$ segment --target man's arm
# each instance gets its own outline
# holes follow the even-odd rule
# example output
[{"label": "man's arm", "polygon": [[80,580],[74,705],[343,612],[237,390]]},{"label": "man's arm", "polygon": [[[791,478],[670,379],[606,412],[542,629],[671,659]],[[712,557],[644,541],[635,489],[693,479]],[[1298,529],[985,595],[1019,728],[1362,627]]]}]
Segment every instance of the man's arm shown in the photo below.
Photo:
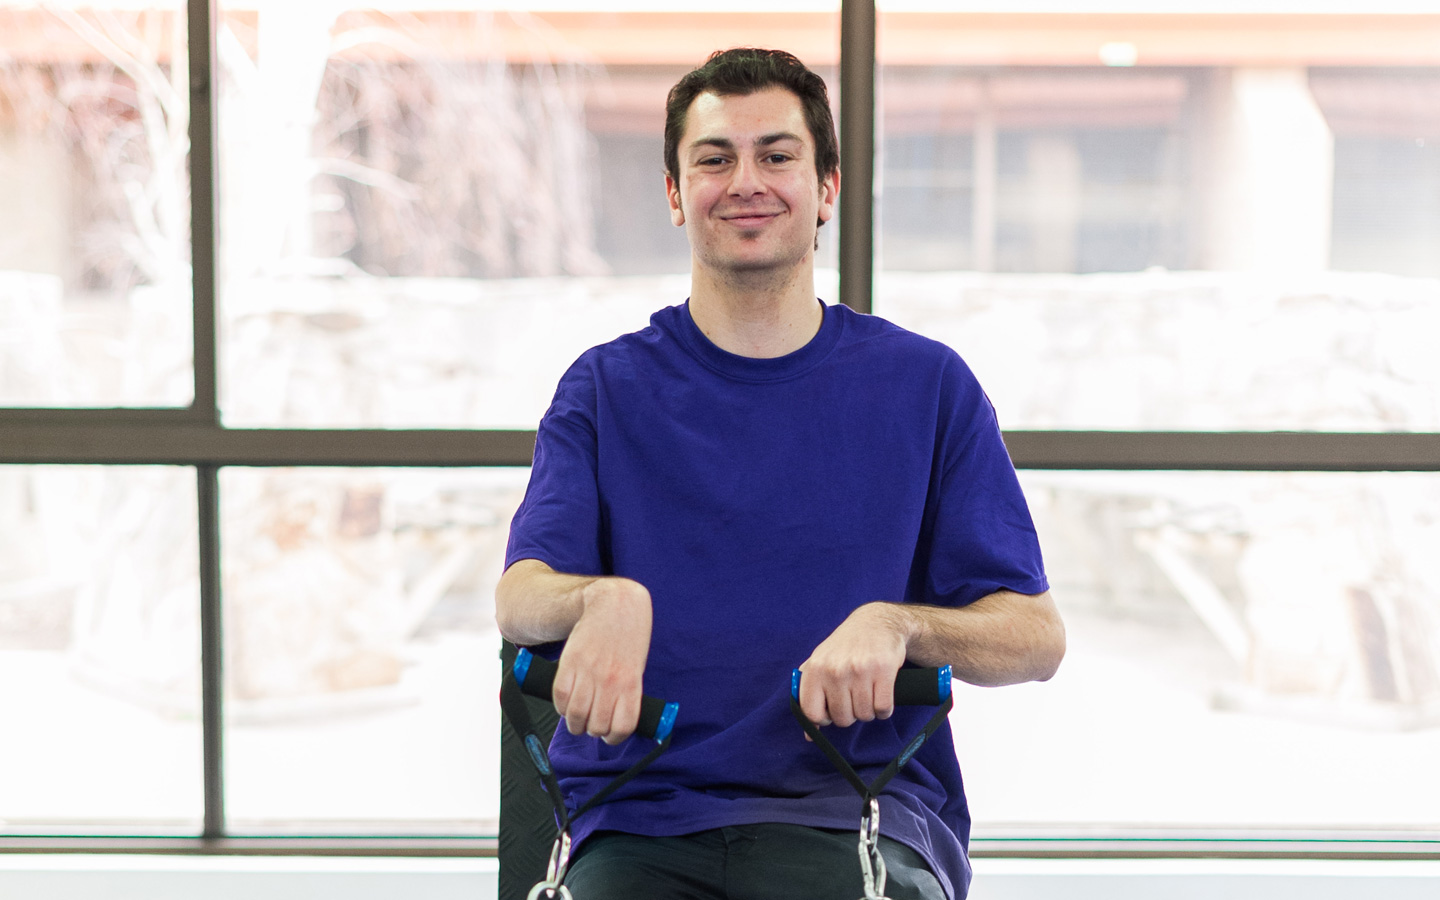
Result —
[{"label": "man's arm", "polygon": [[503,636],[521,646],[565,640],[553,688],[554,705],[572,734],[588,733],[614,745],[631,736],[638,722],[644,668],[648,654],[653,612],[648,589],[633,580],[615,577],[579,576],[558,573],[539,560],[527,559],[514,562],[502,576],[496,590],[496,619]]},{"label": "man's arm", "polygon": [[894,708],[893,683],[895,675],[905,661],[923,666],[951,665],[954,676],[975,685],[996,686],[1051,678],[1065,653],[1065,629],[1049,592],[1031,596],[1002,590],[959,608],[876,602],[858,608],[802,663],[801,708],[812,721],[847,726],[856,722],[889,717]]}]

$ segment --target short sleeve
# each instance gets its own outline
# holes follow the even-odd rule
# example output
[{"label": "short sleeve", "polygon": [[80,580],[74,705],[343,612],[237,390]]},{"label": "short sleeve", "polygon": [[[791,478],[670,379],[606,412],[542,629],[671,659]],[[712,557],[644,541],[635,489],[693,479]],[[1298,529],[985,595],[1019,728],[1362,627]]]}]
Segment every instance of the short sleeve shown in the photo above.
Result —
[{"label": "short sleeve", "polygon": [[593,369],[583,355],[560,380],[554,399],[539,426],[531,473],[525,495],[512,520],[505,561],[506,568],[520,559],[537,559],[560,573],[588,575],[604,575],[597,468],[596,388]]},{"label": "short sleeve", "polygon": [[912,596],[916,587],[923,603],[963,606],[1001,589],[1032,595],[1048,590],[1037,533],[991,403],[964,362],[954,356],[942,392],[941,426],[937,436],[936,471],[930,491],[924,538],[912,581]]}]

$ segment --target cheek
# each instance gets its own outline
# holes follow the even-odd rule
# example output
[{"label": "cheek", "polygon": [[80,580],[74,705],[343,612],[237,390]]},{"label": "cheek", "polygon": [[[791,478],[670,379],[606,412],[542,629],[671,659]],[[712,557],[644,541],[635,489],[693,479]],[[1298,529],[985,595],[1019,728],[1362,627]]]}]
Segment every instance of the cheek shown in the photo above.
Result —
[{"label": "cheek", "polygon": [[674,193],[671,204],[672,210],[672,218],[679,217],[687,219],[694,217],[697,222],[706,217],[707,211],[714,208],[716,200],[710,185],[698,180],[685,183],[683,190]]}]

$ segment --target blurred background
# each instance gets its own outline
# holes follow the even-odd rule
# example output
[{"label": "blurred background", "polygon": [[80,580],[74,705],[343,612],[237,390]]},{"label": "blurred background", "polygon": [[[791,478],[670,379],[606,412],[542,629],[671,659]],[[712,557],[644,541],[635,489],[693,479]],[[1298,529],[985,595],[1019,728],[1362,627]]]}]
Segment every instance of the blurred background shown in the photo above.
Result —
[{"label": "blurred background", "polygon": [[[1440,5],[1417,3],[879,3],[877,36],[874,312],[956,347],[986,386],[1006,431],[1429,433],[1440,424]],[[396,1],[374,9],[325,0],[221,2],[214,22],[218,249],[215,277],[220,425],[233,429],[394,429],[534,429],[564,368],[585,348],[636,328],[688,292],[688,245],[666,216],[660,134],[667,88],[714,49],[748,44],[791,49],[838,88],[839,5],[811,0],[670,10],[657,3]],[[1071,639],[1069,657],[1052,683],[960,692],[953,719],[978,837],[1137,834],[1423,836],[1440,832],[1440,795],[1430,788],[1440,726],[1440,476],[1418,472],[1174,472],[1070,470],[1021,472]],[[498,814],[498,645],[491,600],[525,468],[333,468],[224,467],[219,520],[224,599],[226,814],[234,834],[495,835]],[[183,409],[194,401],[187,10],[176,1],[0,2],[0,405],[17,410]],[[193,467],[12,464],[0,466],[0,834],[194,834],[203,815],[198,514]],[[818,290],[836,301],[838,227],[823,229]]]}]

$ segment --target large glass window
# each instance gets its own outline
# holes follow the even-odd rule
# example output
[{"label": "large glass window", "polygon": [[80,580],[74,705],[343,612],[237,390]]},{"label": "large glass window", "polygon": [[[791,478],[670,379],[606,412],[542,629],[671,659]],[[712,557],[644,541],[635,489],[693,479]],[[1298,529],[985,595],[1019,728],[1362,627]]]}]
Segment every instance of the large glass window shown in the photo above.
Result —
[{"label": "large glass window", "polygon": [[225,342],[224,418],[231,425],[533,428],[566,366],[587,347],[646,325],[652,311],[685,300],[690,258],[683,232],[671,224],[664,193],[662,139],[665,94],[676,79],[717,48],[741,43],[791,46],[822,72],[834,74],[839,16],[830,12],[626,11],[587,13],[499,7],[478,11],[436,12],[401,4],[375,9],[225,3],[220,39],[222,98],[221,134]]},{"label": "large glass window", "polygon": [[[955,347],[981,378],[1007,430],[1107,431],[1139,448],[1152,432],[1440,432],[1440,380],[1427,337],[1440,331],[1436,243],[1435,88],[1440,58],[1419,59],[1393,20],[1377,17],[1140,16],[1101,8],[1002,16],[901,2],[882,6],[878,42],[875,312]],[[1061,671],[1049,684],[961,692],[953,721],[978,835],[1368,832],[1434,833],[1437,807],[1415,791],[1440,745],[1440,574],[1432,559],[1437,479],[1422,474],[1022,472],[1071,644]],[[1334,37],[1363,21],[1397,37],[1360,46]]]},{"label": "large glass window", "polygon": [[493,591],[501,570],[509,520],[525,488],[526,469],[237,469],[222,472],[227,658],[227,796],[230,819],[236,832],[408,832],[494,834],[498,818],[499,636],[493,617]]},{"label": "large glass window", "polygon": [[1335,137],[1335,185],[1332,256],[1334,268],[1351,271],[1377,271],[1422,278],[1440,278],[1440,255],[1433,249],[1440,245],[1440,68],[1345,70],[1318,68],[1310,76],[1310,87]]},{"label": "large glass window", "polygon": [[[1333,32],[1313,23],[1217,17],[1216,24],[1121,15],[1082,17],[1034,14],[1020,21],[970,14],[920,13],[901,9],[881,16],[875,310],[958,348],[994,393],[1003,424],[1017,429],[1419,431],[1440,430],[1440,378],[1424,338],[1439,327],[1437,118],[1434,111],[1440,66],[1395,68],[1414,55],[1402,44],[1376,44],[1358,64],[1336,69]],[[1212,34],[1230,28],[1256,41],[1285,40],[1285,58],[1248,45],[1214,46]]]},{"label": "large glass window", "polygon": [[952,719],[978,837],[1072,829],[1113,835],[1128,829],[1378,829],[1424,833],[1440,829],[1440,809],[1422,785],[1440,748],[1440,565],[1431,549],[1439,539],[1440,478],[1430,474],[1025,472],[1021,477],[1042,540],[1052,587],[1065,617],[1070,647],[1059,674],[1049,683],[999,689],[963,688]]},{"label": "large glass window", "polygon": [[132,4],[78,3],[39,4],[0,0],[0,210],[0,375],[0,405],[34,407],[182,406],[192,399],[188,170],[188,94],[185,19],[179,0]]},{"label": "large glass window", "polygon": [[879,259],[885,267],[909,271],[1096,272],[1188,267],[1189,237],[1185,220],[1185,112],[1193,90],[1187,73],[1133,69],[1074,72],[1041,68],[993,71],[962,66],[901,65],[884,67],[880,98],[883,127],[880,186]]},{"label": "large glass window", "polygon": [[156,467],[0,466],[0,711],[7,737],[0,744],[0,830],[122,833],[193,832],[201,817],[200,670],[195,480],[191,470]]},{"label": "large glass window", "polygon": [[[509,518],[524,486],[529,439],[565,366],[587,347],[634,328],[688,292],[689,247],[664,207],[661,128],[667,87],[716,48],[756,44],[791,49],[841,91],[840,21],[870,7],[822,0],[664,11],[652,4],[392,2],[379,8],[262,0],[161,2],[0,2],[0,680],[0,768],[0,839],[87,836],[180,836],[184,849],[227,847],[197,838],[324,836],[349,851],[358,835],[403,853],[483,848],[497,830],[497,640],[489,607]],[[1440,576],[1434,560],[1440,410],[1437,127],[1440,20],[1336,3],[1333,14],[1232,15],[1175,3],[1132,15],[1126,5],[886,2],[880,4],[876,90],[846,79],[879,139],[873,186],[844,146],[845,191],[874,191],[873,235],[876,278],[854,294],[885,317],[954,346],[980,375],[1012,443],[1023,476],[1070,634],[1070,657],[1051,683],[961,691],[954,724],[979,838],[1095,835],[1437,835],[1440,823],[1424,786],[1440,733]],[[1129,472],[1175,429],[1210,448],[1176,466],[1257,472]],[[837,223],[822,230],[817,291],[835,301],[840,265]],[[1358,472],[1300,473],[1288,439],[1298,430],[1310,464]]]},{"label": "large glass window", "polygon": [[1083,275],[986,275],[963,271],[909,272],[887,270],[877,276],[876,312],[954,347],[975,370],[995,402],[1002,426],[1014,429],[1411,431],[1440,431],[1440,358],[1429,351],[1430,335],[1440,333],[1440,280],[1348,273],[1284,276],[1223,272],[1150,272]]}]

